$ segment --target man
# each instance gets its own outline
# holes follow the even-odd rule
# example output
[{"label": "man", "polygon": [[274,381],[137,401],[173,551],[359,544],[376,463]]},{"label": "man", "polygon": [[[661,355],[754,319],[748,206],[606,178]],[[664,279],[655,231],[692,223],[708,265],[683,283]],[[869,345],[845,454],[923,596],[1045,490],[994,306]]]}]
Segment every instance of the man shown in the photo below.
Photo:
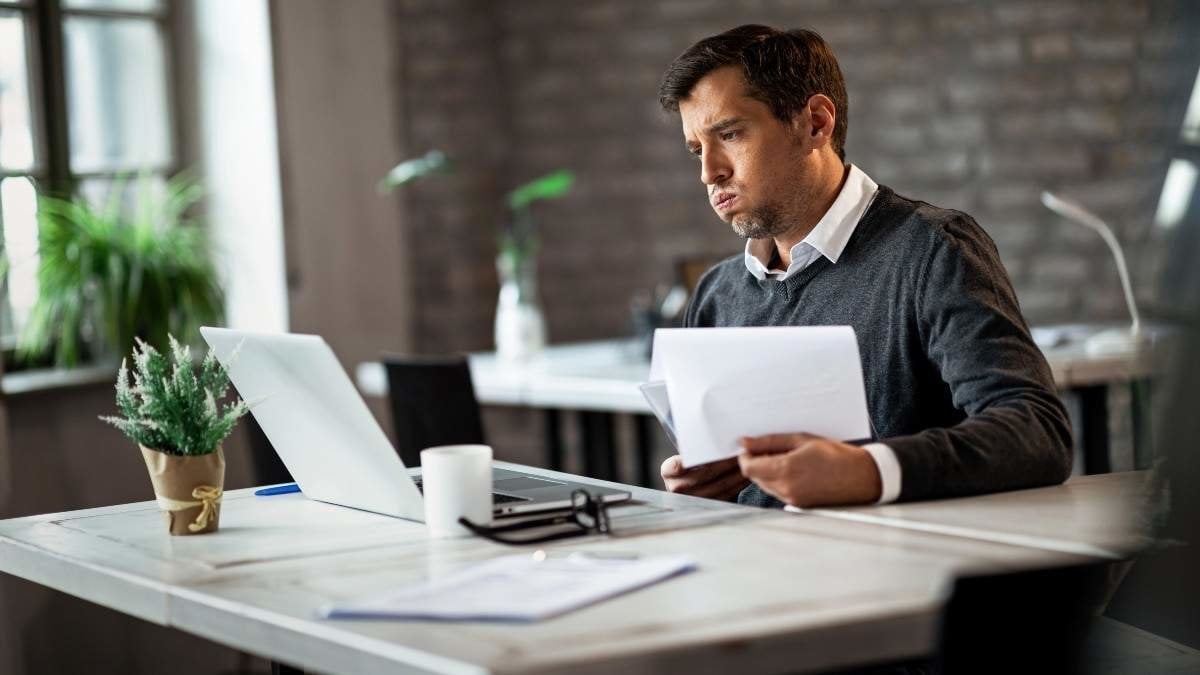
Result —
[{"label": "man", "polygon": [[[680,114],[687,149],[697,157],[712,207],[746,242],[745,253],[719,263],[702,277],[686,313],[686,326],[852,325],[859,341],[874,442],[861,447],[801,433],[742,439],[743,451],[737,458],[684,470],[677,455],[663,464],[661,473],[669,490],[765,506],[813,506],[925,499],[1056,484],[1068,477],[1072,460],[1070,426],[1043,356],[1032,340],[993,242],[968,215],[902,197],[844,161],[848,101],[840,69],[828,45],[812,30],[781,31],[751,24],[700,41],[669,66],[659,92],[663,108]],[[761,382],[764,388],[791,386],[789,382]]]}]

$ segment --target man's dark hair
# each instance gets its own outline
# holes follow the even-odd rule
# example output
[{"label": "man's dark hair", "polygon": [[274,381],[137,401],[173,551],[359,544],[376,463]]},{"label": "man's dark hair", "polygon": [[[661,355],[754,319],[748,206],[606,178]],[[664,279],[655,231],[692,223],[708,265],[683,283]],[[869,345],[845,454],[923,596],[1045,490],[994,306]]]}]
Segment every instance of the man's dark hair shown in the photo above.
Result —
[{"label": "man's dark hair", "polygon": [[803,110],[811,96],[822,93],[831,99],[836,109],[836,120],[831,142],[834,150],[843,160],[848,121],[848,101],[844,80],[837,61],[830,47],[816,32],[805,29],[782,31],[762,25],[744,25],[720,34],[703,39],[685,51],[669,65],[659,89],[659,101],[667,111],[678,112],[680,100],[686,99],[699,81],[714,70],[727,66],[740,66],[748,88],[748,95],[766,104],[780,121],[790,122],[793,116]]}]

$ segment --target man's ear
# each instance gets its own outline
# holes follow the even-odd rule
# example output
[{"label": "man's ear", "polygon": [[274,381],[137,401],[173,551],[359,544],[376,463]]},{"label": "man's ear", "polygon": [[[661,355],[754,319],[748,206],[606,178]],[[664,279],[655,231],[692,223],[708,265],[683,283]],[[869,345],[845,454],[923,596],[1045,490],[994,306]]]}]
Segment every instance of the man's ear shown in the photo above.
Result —
[{"label": "man's ear", "polygon": [[823,94],[815,94],[809,98],[805,107],[792,118],[793,129],[805,142],[815,148],[831,143],[838,112],[834,104],[830,98]]}]

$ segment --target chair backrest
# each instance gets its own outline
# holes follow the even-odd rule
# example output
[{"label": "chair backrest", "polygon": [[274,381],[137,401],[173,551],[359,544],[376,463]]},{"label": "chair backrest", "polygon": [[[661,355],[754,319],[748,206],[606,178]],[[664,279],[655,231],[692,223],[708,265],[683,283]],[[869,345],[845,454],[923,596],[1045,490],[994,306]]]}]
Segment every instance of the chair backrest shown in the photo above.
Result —
[{"label": "chair backrest", "polygon": [[454,444],[485,443],[479,405],[476,399],[466,357],[461,355],[442,357],[386,355],[383,360],[387,374],[397,451],[408,467],[420,466],[420,450],[432,446]]},{"label": "chair backrest", "polygon": [[700,255],[698,256],[676,259],[675,264],[677,281],[683,285],[690,295],[694,292],[701,276],[714,265],[726,257],[721,255]]},{"label": "chair backrest", "polygon": [[1102,609],[1112,586],[1111,567],[1108,563],[1083,563],[1069,566],[963,577],[956,580],[942,619],[941,641],[934,672],[952,675],[958,673],[1011,673],[1035,671],[1068,674],[1082,672],[1084,640],[1094,618]]}]

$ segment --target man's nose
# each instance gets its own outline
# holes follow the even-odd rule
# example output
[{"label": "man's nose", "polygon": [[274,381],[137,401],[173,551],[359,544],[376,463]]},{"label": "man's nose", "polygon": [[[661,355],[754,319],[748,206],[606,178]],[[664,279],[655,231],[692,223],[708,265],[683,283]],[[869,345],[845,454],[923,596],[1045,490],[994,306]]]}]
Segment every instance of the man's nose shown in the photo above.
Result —
[{"label": "man's nose", "polygon": [[731,175],[731,168],[725,158],[718,152],[706,152],[702,153],[701,162],[701,180],[706,185],[718,185],[728,180]]}]

